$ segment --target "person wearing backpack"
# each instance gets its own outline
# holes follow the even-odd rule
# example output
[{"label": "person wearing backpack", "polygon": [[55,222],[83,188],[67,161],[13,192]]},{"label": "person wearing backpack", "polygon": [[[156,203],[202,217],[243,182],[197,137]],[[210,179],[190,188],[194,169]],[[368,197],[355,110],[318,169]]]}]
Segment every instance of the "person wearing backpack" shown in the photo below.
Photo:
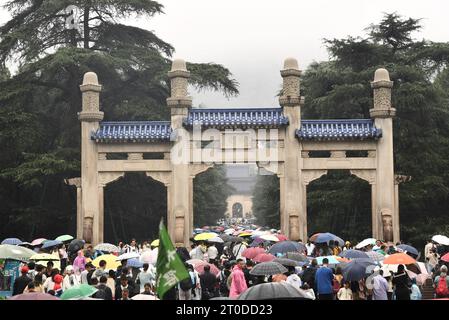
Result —
[{"label": "person wearing backpack", "polygon": [[208,300],[216,296],[216,287],[217,279],[215,275],[210,272],[210,268],[209,264],[204,266],[204,271],[200,276],[200,281],[202,290],[201,295],[201,300]]},{"label": "person wearing backpack", "polygon": [[448,268],[444,265],[440,267],[440,275],[436,277],[434,282],[436,298],[445,298],[449,297],[449,279],[447,275]]},{"label": "person wearing backpack", "polygon": [[192,269],[194,268],[190,265],[186,263],[185,266],[189,273],[189,278],[183,279],[185,280],[180,281],[178,289],[179,296],[179,300],[192,300],[192,291],[196,286],[196,278],[195,274]]},{"label": "person wearing backpack", "polygon": [[229,262],[225,262],[223,270],[220,271],[219,278],[219,288],[220,294],[224,297],[228,297],[229,295],[229,288],[227,282],[229,281],[227,281],[231,273],[230,269],[230,265],[231,266]]}]

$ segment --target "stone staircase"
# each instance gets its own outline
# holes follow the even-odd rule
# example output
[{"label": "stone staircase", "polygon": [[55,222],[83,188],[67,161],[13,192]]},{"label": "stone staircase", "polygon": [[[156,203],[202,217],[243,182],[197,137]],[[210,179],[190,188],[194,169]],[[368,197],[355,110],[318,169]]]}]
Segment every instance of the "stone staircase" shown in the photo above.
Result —
[{"label": "stone staircase", "polygon": [[435,289],[434,291],[433,285],[432,278],[428,278],[430,279],[427,279],[421,289],[422,295],[422,300],[434,299],[434,295]]}]

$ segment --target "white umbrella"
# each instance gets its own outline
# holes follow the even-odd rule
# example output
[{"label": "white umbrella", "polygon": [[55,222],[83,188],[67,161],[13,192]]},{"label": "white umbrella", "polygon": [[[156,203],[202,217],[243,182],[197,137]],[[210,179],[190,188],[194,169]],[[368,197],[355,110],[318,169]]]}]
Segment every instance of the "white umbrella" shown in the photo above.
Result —
[{"label": "white umbrella", "polygon": [[138,294],[136,295],[132,297],[131,296],[131,300],[161,300],[159,299],[155,296],[147,294]]},{"label": "white umbrella", "polygon": [[119,256],[118,256],[116,260],[120,261],[121,260],[126,260],[135,258],[139,258],[140,256],[140,254],[136,252],[129,252],[124,254],[123,254]]},{"label": "white umbrella", "polygon": [[219,243],[224,243],[224,240],[219,237],[215,237],[207,240],[208,242]]},{"label": "white umbrella", "polygon": [[279,242],[279,240],[275,235],[271,234],[268,234],[260,236],[261,239],[268,241]]},{"label": "white umbrella", "polygon": [[156,248],[152,250],[147,250],[143,252],[139,259],[139,261],[143,263],[156,264],[157,260],[158,253],[158,249]]},{"label": "white umbrella", "polygon": [[227,229],[223,232],[228,235],[232,235],[236,230],[233,228],[228,228],[230,229]]},{"label": "white umbrella", "polygon": [[356,249],[360,249],[369,245],[375,245],[376,243],[376,239],[372,238],[368,238],[366,239],[365,239],[359,243],[355,246]]},{"label": "white umbrella", "polygon": [[449,245],[449,238],[447,236],[441,235],[434,235],[432,238],[433,241],[443,245]]}]

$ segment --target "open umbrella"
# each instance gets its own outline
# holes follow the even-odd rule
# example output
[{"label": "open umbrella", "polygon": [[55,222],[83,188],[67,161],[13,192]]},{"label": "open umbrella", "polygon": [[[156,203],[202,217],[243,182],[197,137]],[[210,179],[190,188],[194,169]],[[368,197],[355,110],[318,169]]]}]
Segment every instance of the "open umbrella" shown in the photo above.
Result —
[{"label": "open umbrella", "polygon": [[68,252],[75,252],[79,251],[79,250],[84,248],[85,241],[80,239],[75,239],[71,241],[68,247]]},{"label": "open umbrella", "polygon": [[191,265],[194,266],[200,264],[207,264],[207,262],[203,260],[199,259],[189,259],[191,260],[187,260],[186,263]]},{"label": "open umbrella", "polygon": [[48,240],[44,242],[41,248],[44,249],[46,249],[58,246],[64,244],[60,241],[56,240]]},{"label": "open umbrella", "polygon": [[371,274],[375,267],[376,263],[370,259],[358,258],[352,260],[345,265],[342,269],[342,273],[345,280],[350,281],[358,281],[364,278],[367,274]]},{"label": "open umbrella", "polygon": [[232,239],[232,236],[231,236],[227,234],[224,233],[218,236],[224,241],[225,242],[231,241],[229,240]]},{"label": "open umbrella", "polygon": [[298,252],[287,252],[283,257],[288,259],[295,260],[295,261],[308,264],[309,262],[309,260],[305,254],[302,254]]},{"label": "open umbrella", "polygon": [[132,297],[131,296],[131,300],[160,300],[160,299],[153,295],[149,294],[138,294]]},{"label": "open umbrella", "polygon": [[282,234],[276,234],[276,236],[279,240],[280,241],[287,241],[288,239],[288,237]]},{"label": "open umbrella", "polygon": [[27,248],[15,245],[11,245],[5,244],[4,245],[0,245],[0,259],[6,260],[7,259],[17,260],[22,261],[29,261],[30,257],[32,257],[35,253],[35,252]]},{"label": "open umbrella", "polygon": [[150,250],[144,251],[141,255],[139,259],[139,261],[143,263],[156,264],[157,260],[158,253],[158,249],[156,248],[152,250]]},{"label": "open umbrella", "polygon": [[116,259],[117,261],[126,260],[134,258],[139,258],[140,256],[140,254],[136,252],[128,252],[116,257]]},{"label": "open umbrella", "polygon": [[417,249],[409,245],[403,244],[399,245],[396,247],[407,253],[409,253],[415,256],[416,258],[419,254],[419,253]]},{"label": "open umbrella", "polygon": [[150,246],[154,247],[158,247],[159,245],[159,239],[156,239],[152,241],[150,245]]},{"label": "open umbrella", "polygon": [[93,265],[98,268],[100,266],[99,264],[101,260],[107,261],[106,262],[106,269],[116,270],[121,264],[120,262],[116,261],[116,256],[112,254],[104,254],[106,255],[102,255],[95,258],[92,262]]},{"label": "open umbrella", "polygon": [[265,251],[263,248],[257,247],[251,247],[246,249],[242,252],[242,256],[246,258],[251,259],[255,258],[258,254],[263,253],[265,253]]},{"label": "open umbrella", "polygon": [[288,283],[284,282],[273,282],[269,283],[265,283],[253,286],[249,288],[238,296],[237,300],[265,300],[284,299],[288,299],[309,300],[310,298],[304,290],[298,289],[292,285]]},{"label": "open umbrella", "polygon": [[340,253],[339,255],[342,257],[350,259],[359,258],[369,258],[369,256],[364,252],[359,250],[349,249],[350,250],[345,250]]},{"label": "open umbrella", "polygon": [[432,241],[433,241],[440,244],[445,245],[449,245],[449,238],[447,236],[441,235],[435,235],[432,237]]},{"label": "open umbrella", "polygon": [[196,264],[195,263],[194,268],[198,273],[202,274],[204,272],[204,268],[207,264],[210,268],[210,272],[216,276],[220,273],[220,271],[215,265],[205,262],[206,263]]},{"label": "open umbrella", "polygon": [[339,264],[340,262],[333,256],[320,256],[322,257],[318,257],[314,258],[317,260],[318,265],[322,265],[323,264],[323,260],[326,258],[328,259],[328,263],[331,264]]},{"label": "open umbrella", "polygon": [[288,252],[298,252],[303,251],[303,247],[300,243],[293,241],[282,241],[275,244],[270,248],[269,253],[275,255],[279,253],[284,254]]},{"label": "open umbrella", "polygon": [[267,262],[271,261],[275,259],[275,256],[271,254],[267,253],[260,253],[252,259],[255,262],[259,262],[257,263],[263,262]]},{"label": "open umbrella", "polygon": [[23,243],[20,239],[16,238],[7,238],[5,239],[1,242],[2,246],[4,244],[15,245],[19,245]]},{"label": "open umbrella", "polygon": [[143,263],[138,260],[140,259],[134,258],[127,260],[127,265],[125,266],[129,267],[136,268],[141,268],[143,267]]},{"label": "open umbrella", "polygon": [[120,248],[112,244],[108,243],[100,243],[94,247],[94,251],[95,250],[112,253],[115,252],[117,253],[120,252]]},{"label": "open umbrella", "polygon": [[288,269],[281,264],[276,262],[270,261],[272,262],[264,262],[256,264],[250,271],[251,276],[252,275],[259,276],[266,275],[266,276],[278,274],[282,274],[288,271]]},{"label": "open umbrella", "polygon": [[201,233],[195,236],[194,239],[196,241],[204,241],[213,238],[218,237],[218,234],[213,232],[204,232],[206,233]]},{"label": "open umbrella", "polygon": [[60,260],[59,256],[49,254],[45,253],[38,253],[40,254],[35,254],[29,258],[34,262],[39,265],[46,266],[49,261],[52,261],[54,265],[54,268],[60,269]]},{"label": "open umbrella", "polygon": [[207,242],[214,243],[224,243],[224,240],[221,238],[217,236],[217,237],[212,238],[207,240]]},{"label": "open umbrella", "polygon": [[60,300],[60,299],[52,295],[45,293],[32,292],[30,293],[26,293],[13,296],[7,299],[10,300]]},{"label": "open umbrella", "polygon": [[271,234],[268,234],[260,236],[260,238],[267,241],[278,242],[279,242],[279,240],[275,235]]},{"label": "open umbrella", "polygon": [[343,246],[344,244],[344,240],[333,234],[328,232],[324,233],[319,233],[314,242],[317,243],[328,243],[331,241],[337,241],[340,246]]},{"label": "open umbrella", "polygon": [[98,291],[98,289],[92,286],[85,284],[80,284],[82,285],[75,286],[68,289],[64,291],[60,298],[63,300],[75,299],[79,299],[92,296],[92,295]]},{"label": "open umbrella", "polygon": [[65,242],[73,240],[74,238],[73,236],[69,235],[65,234],[67,235],[63,235],[56,237],[58,238],[54,239],[62,242]]},{"label": "open umbrella", "polygon": [[404,253],[396,253],[387,257],[383,260],[383,264],[402,264],[406,265],[408,264],[412,264],[416,262],[416,260]]},{"label": "open umbrella", "polygon": [[375,245],[376,243],[376,239],[372,238],[368,238],[363,240],[355,246],[356,249],[360,249],[369,245]]},{"label": "open umbrella", "polygon": [[48,239],[43,238],[39,238],[34,240],[30,243],[34,246],[38,246],[42,244],[43,242],[47,240]]},{"label": "open umbrella", "polygon": [[447,253],[441,257],[441,260],[445,262],[449,262],[449,252]]},{"label": "open umbrella", "polygon": [[380,262],[378,261],[383,261],[385,258],[385,256],[380,253],[376,251],[368,251],[364,253],[369,257],[367,258],[369,258],[375,261]]},{"label": "open umbrella", "polygon": [[295,267],[300,265],[301,264],[297,261],[291,259],[283,258],[276,258],[272,261],[275,262],[282,264],[280,265],[286,266]]}]

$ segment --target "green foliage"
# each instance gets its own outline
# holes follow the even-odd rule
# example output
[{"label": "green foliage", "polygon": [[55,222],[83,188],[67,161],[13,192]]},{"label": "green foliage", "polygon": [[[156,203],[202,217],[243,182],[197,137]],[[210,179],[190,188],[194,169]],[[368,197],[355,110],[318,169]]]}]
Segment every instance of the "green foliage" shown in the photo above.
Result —
[{"label": "green foliage", "polygon": [[[372,106],[372,90],[370,86],[375,69],[382,67],[387,68],[394,83],[392,94],[393,105],[397,110],[397,116],[394,122],[395,173],[413,176],[411,181],[400,185],[400,208],[401,236],[406,241],[412,241],[419,246],[427,236],[448,227],[447,217],[449,186],[447,169],[449,165],[449,68],[449,43],[437,43],[426,40],[417,41],[412,38],[413,33],[420,30],[419,19],[406,19],[394,13],[385,15],[378,25],[370,25],[368,37],[325,40],[331,60],[311,64],[306,71],[302,84],[306,101],[302,113],[304,119],[323,118],[369,118],[369,110]],[[310,184],[308,191],[309,234],[318,231],[330,231],[355,240],[368,236],[371,230],[370,215],[371,196],[364,184],[346,175],[330,174]],[[262,199],[276,189],[265,190],[259,186],[260,194],[254,196]],[[279,205],[273,204],[264,214],[273,215]]]},{"label": "green foliage", "polygon": [[201,227],[215,224],[218,219],[224,218],[227,207],[227,198],[231,195],[232,187],[227,184],[226,171],[224,166],[217,166],[197,176],[194,180],[193,196],[194,206],[194,226]]},{"label": "green foliage", "polygon": [[[56,1],[28,0],[9,0],[4,7],[12,13],[12,18],[0,27],[0,140],[2,151],[0,155],[0,235],[23,237],[27,239],[36,234],[49,238],[64,233],[75,234],[76,200],[76,189],[63,184],[64,179],[80,175],[80,124],[76,116],[81,107],[80,85],[85,71],[97,72],[102,87],[101,98],[101,108],[105,113],[105,120],[160,120],[169,118],[169,110],[165,105],[171,88],[167,73],[171,65],[170,57],[175,49],[151,31],[118,23],[119,19],[136,17],[149,18],[163,12],[163,6],[157,2],[144,0],[60,0]],[[153,221],[144,215],[165,212],[152,196],[159,194],[155,185],[146,186],[138,176],[131,174],[129,185],[141,183],[142,187],[127,197],[123,196],[126,184],[106,191],[106,222],[112,216],[113,223],[106,223],[106,235],[114,239],[134,236],[124,232],[112,231],[120,211],[124,213],[125,223],[128,229],[132,221],[134,227],[140,222],[131,218],[137,216],[152,225]],[[191,84],[199,89],[222,91],[226,96],[238,94],[237,85],[228,69],[218,64],[188,63],[192,73]],[[66,19],[70,17],[64,10],[70,5],[76,5],[79,9],[81,32],[66,27]],[[12,77],[4,65],[9,62],[16,62],[20,68]],[[147,237],[152,232],[150,227],[143,231],[137,227],[137,236]],[[145,209],[134,205],[139,200],[146,205]]]}]

